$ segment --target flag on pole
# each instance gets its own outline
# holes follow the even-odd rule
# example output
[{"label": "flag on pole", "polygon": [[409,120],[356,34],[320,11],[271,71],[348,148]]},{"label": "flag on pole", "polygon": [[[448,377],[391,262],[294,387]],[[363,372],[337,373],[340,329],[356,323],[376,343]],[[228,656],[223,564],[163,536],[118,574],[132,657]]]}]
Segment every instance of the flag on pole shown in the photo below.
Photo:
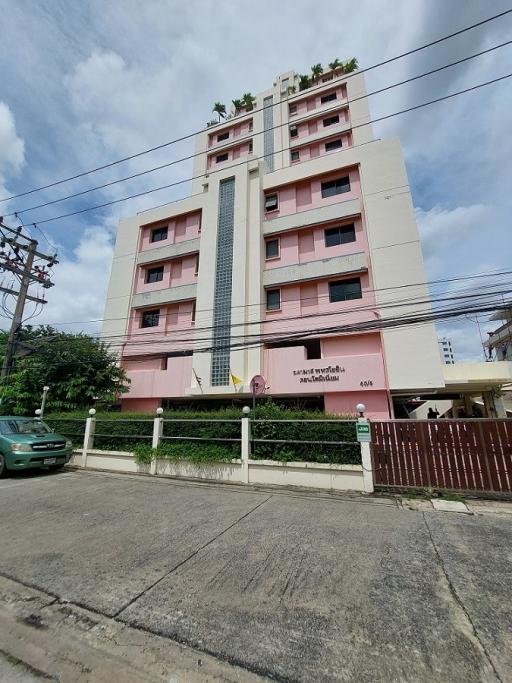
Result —
[{"label": "flag on pole", "polygon": [[240,384],[243,384],[243,379],[239,378],[238,376],[234,375],[232,371],[230,370],[231,379],[235,387]]},{"label": "flag on pole", "polygon": [[202,380],[197,374],[194,368],[192,368],[193,373],[195,377],[197,383],[202,393]]}]

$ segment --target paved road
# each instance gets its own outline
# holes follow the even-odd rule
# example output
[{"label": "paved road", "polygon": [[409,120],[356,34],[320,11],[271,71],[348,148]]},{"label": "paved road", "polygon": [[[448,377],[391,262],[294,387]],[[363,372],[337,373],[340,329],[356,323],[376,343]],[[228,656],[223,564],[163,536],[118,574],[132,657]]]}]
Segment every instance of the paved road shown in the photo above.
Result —
[{"label": "paved road", "polygon": [[462,681],[512,681],[511,526],[508,514],[467,515],[403,510],[392,500],[269,491],[97,473],[65,472],[19,476],[0,481],[0,575],[127,625],[162,636],[262,676],[292,681]]}]

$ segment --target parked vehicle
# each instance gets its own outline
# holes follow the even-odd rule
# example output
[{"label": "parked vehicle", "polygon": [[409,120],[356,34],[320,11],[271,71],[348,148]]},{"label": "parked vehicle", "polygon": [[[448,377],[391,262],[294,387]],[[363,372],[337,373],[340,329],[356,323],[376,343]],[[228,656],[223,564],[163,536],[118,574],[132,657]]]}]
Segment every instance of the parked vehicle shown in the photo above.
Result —
[{"label": "parked vehicle", "polygon": [[70,459],[72,452],[72,442],[55,432],[45,423],[41,419],[13,416],[0,416],[0,477],[6,472],[34,468],[47,467],[51,470],[61,469]]}]

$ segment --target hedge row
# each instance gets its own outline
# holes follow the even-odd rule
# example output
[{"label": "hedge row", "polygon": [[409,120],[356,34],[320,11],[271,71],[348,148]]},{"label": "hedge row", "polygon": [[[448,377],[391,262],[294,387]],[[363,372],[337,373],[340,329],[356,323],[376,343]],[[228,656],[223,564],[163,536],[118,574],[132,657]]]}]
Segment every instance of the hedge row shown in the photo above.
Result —
[{"label": "hedge row", "polygon": [[[354,417],[328,415],[319,411],[284,409],[270,402],[261,404],[250,415],[252,422],[252,458],[282,461],[301,461],[348,464],[361,463],[360,448],[356,441]],[[169,420],[185,420],[181,422],[164,422],[163,439],[158,455],[162,457],[181,459],[219,461],[240,457],[240,442],[220,441],[215,439],[241,439],[240,409],[233,408],[210,412],[186,411],[167,411],[163,416]],[[150,447],[154,420],[146,413],[97,413],[95,447],[107,450],[137,451],[137,457],[146,462],[153,454]],[[57,431],[71,438],[78,447],[82,445],[84,428],[87,412],[45,416],[45,420]],[[201,437],[212,441],[180,440],[180,437]],[[269,439],[273,441],[285,441],[290,443],[260,443]],[[331,419],[335,422],[307,422],[307,420],[322,420]],[[206,420],[233,420],[233,422],[210,422]],[[317,442],[347,442],[342,445]],[[295,422],[276,422],[276,420],[298,420]],[[256,420],[270,420],[260,423]]]}]

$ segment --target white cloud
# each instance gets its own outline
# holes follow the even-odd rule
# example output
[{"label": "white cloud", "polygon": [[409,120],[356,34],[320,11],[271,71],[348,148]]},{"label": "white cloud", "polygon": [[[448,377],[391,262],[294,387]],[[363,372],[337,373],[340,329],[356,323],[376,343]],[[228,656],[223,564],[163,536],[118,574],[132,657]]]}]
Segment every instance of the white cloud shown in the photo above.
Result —
[{"label": "white cloud", "polygon": [[[8,177],[19,173],[23,167],[25,159],[24,146],[24,142],[18,135],[16,131],[15,119],[9,107],[4,102],[0,101],[0,199],[9,194],[6,185]],[[2,203],[0,213],[4,212],[7,207],[7,203]]]},{"label": "white cloud", "polygon": [[[85,321],[98,321],[103,317],[106,293],[110,273],[113,250],[112,234],[104,227],[96,226],[85,230],[72,254],[61,256],[59,264],[55,268],[53,276],[55,287],[45,291],[46,304],[42,313],[31,321],[32,324],[51,324],[68,331],[86,331],[92,333],[99,331],[101,322],[86,323]],[[76,321],[76,324],[68,325],[63,323],[72,323]]]},{"label": "white cloud", "polygon": [[450,209],[435,206],[428,210],[416,209],[416,217],[421,237],[424,254],[427,258],[445,249],[460,245],[460,241],[466,238],[475,230],[481,227],[489,213],[489,208],[481,204],[475,204],[468,206],[461,206]]}]

